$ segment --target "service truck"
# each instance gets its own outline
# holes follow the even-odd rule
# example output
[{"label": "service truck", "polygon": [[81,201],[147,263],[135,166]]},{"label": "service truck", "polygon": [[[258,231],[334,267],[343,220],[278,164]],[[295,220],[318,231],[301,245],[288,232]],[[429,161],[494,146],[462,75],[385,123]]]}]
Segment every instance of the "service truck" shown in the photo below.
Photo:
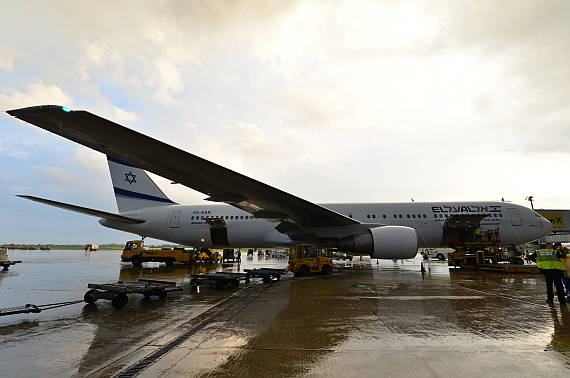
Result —
[{"label": "service truck", "polygon": [[326,250],[318,250],[311,244],[298,244],[290,247],[289,256],[289,270],[293,272],[295,276],[307,276],[312,273],[317,273],[325,275],[332,271],[332,259]]},{"label": "service truck", "polygon": [[129,261],[134,265],[140,265],[144,262],[164,262],[168,265],[171,265],[175,262],[190,262],[194,261],[194,250],[190,248],[144,248],[142,240],[127,241],[121,258],[124,262]]}]

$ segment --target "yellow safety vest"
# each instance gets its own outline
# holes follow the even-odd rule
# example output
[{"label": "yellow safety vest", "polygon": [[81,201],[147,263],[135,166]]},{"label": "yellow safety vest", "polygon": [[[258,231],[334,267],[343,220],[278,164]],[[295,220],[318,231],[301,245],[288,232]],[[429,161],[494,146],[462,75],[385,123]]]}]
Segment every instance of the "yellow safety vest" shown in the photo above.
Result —
[{"label": "yellow safety vest", "polygon": [[549,249],[544,249],[542,250],[536,250],[536,260],[538,268],[543,269],[555,269],[564,270],[561,262],[556,256],[556,251]]}]

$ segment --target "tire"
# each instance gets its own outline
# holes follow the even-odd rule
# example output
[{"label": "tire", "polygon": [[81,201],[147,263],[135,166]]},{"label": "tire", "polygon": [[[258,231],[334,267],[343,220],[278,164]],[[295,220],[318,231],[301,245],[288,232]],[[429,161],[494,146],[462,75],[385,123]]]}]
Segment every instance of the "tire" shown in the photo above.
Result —
[{"label": "tire", "polygon": [[168,292],[166,291],[161,291],[158,293],[158,297],[161,299],[165,299],[167,296]]},{"label": "tire", "polygon": [[329,265],[325,265],[322,267],[321,274],[324,275],[328,275],[330,273],[331,269]]},{"label": "tire", "polygon": [[93,298],[92,294],[97,292],[97,290],[93,289],[85,293],[84,297],[84,301],[89,304],[95,303],[97,300],[97,298]]},{"label": "tire", "polygon": [[441,261],[445,260],[445,257],[442,253],[438,253],[437,256],[436,256],[439,261]]},{"label": "tire", "polygon": [[524,260],[522,258],[518,258],[518,257],[514,259],[514,263],[517,265],[524,265]]},{"label": "tire", "polygon": [[172,266],[172,265],[175,261],[176,260],[172,258],[168,258],[167,260],[166,258],[166,262],[165,260],[167,266]]},{"label": "tire", "polygon": [[299,276],[300,276],[304,277],[309,276],[310,272],[310,268],[306,265],[304,265],[300,267],[299,272]]},{"label": "tire", "polygon": [[121,309],[122,308],[126,305],[128,301],[128,297],[126,294],[122,293],[117,295],[112,299],[112,306],[117,309]]},{"label": "tire", "polygon": [[131,258],[131,261],[134,266],[138,266],[142,265],[143,261],[142,257],[140,255],[136,255]]}]

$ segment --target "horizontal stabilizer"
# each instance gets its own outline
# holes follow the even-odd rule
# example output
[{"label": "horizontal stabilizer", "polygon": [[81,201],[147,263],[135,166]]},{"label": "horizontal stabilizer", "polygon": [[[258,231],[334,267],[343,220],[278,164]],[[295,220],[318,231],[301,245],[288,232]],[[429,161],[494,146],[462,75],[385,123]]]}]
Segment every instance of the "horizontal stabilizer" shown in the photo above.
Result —
[{"label": "horizontal stabilizer", "polygon": [[27,195],[16,195],[16,196],[52,206],[76,212],[93,216],[101,218],[109,219],[125,223],[137,224],[146,222],[146,220],[134,218],[117,214],[107,212],[83,207],[64,203]]}]

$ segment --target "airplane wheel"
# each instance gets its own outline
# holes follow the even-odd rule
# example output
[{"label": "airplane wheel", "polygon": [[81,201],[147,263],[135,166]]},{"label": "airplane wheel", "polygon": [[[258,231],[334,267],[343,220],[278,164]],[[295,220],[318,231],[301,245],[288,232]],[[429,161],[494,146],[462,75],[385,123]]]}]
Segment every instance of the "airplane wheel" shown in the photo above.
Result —
[{"label": "airplane wheel", "polygon": [[310,270],[308,266],[306,265],[304,265],[300,267],[299,272],[299,276],[305,277],[309,275],[310,274]]},{"label": "airplane wheel", "polygon": [[143,259],[142,261],[142,257],[137,255],[138,256],[133,256],[131,259],[132,264],[136,266],[138,266],[142,265]]},{"label": "airplane wheel", "polygon": [[112,299],[112,306],[117,309],[121,309],[122,308],[127,304],[128,300],[128,296],[125,294],[122,293],[117,295]]}]

